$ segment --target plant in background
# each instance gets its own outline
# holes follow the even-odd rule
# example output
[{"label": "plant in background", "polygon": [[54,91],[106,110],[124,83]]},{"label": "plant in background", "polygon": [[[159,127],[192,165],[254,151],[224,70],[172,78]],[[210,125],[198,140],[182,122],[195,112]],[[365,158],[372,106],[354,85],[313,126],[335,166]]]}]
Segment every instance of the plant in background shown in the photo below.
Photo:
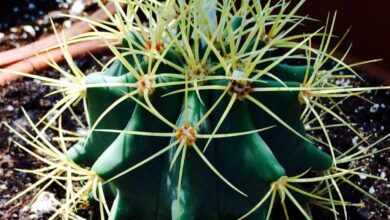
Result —
[{"label": "plant in background", "polygon": [[[65,187],[67,202],[54,214],[74,218],[79,203],[86,199],[99,201],[101,218],[120,219],[269,219],[276,203],[282,203],[281,208],[288,219],[287,203],[293,204],[306,219],[311,219],[310,205],[315,205],[333,212],[336,220],[338,214],[336,206],[343,206],[343,215],[347,218],[346,206],[361,206],[344,200],[338,185],[344,182],[351,185],[377,202],[382,203],[349,180],[351,176],[362,174],[355,168],[346,168],[343,164],[366,157],[377,152],[367,154],[355,146],[345,153],[333,146],[326,129],[343,126],[354,131],[369,150],[378,143],[370,144],[356,131],[351,123],[338,114],[338,105],[348,97],[357,96],[368,90],[385,88],[357,88],[335,85],[335,79],[357,77],[352,67],[374,61],[346,65],[343,61],[348,52],[340,60],[332,55],[344,37],[330,50],[335,19],[328,21],[326,26],[313,33],[294,35],[293,30],[308,18],[295,15],[303,0],[289,10],[289,3],[282,2],[262,4],[258,1],[195,1],[116,1],[117,15],[110,16],[111,22],[102,22],[81,18],[89,22],[95,31],[67,40],[63,37],[60,46],[72,71],[68,73],[53,62],[52,66],[69,80],[60,80],[20,73],[40,80],[59,89],[52,94],[61,93],[63,97],[34,127],[38,137],[26,132],[20,135],[29,144],[43,151],[49,158],[43,157],[17,144],[46,163],[49,167],[29,172],[44,176],[34,186],[56,182]],[[100,72],[85,76],[74,63],[67,49],[67,43],[102,38],[115,56]],[[88,124],[88,134],[79,134],[61,129],[61,113],[81,102],[83,103]],[[47,128],[57,129],[62,152],[56,149],[42,134]],[[324,142],[305,132],[315,126],[322,130],[325,137]],[[329,114],[338,120],[339,124],[325,124],[322,118]],[[64,142],[77,140],[79,141],[66,151]],[[321,38],[320,48],[312,47],[313,38]],[[354,75],[338,75],[340,70],[348,70]],[[75,191],[75,181],[82,185],[81,189]],[[324,151],[318,148],[315,142],[327,147]],[[325,68],[325,63],[335,63],[331,68]],[[106,201],[113,201],[111,208]]]}]

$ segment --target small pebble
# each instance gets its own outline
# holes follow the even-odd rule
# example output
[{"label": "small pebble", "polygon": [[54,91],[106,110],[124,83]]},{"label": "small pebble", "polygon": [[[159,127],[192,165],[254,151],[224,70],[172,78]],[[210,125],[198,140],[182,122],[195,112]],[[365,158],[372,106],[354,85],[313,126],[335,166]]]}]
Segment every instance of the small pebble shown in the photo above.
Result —
[{"label": "small pebble", "polygon": [[7,111],[13,111],[14,109],[14,107],[10,105],[9,104],[6,108]]},{"label": "small pebble", "polygon": [[5,184],[1,184],[0,187],[0,191],[4,191],[8,189],[6,185]]},{"label": "small pebble", "polygon": [[380,177],[384,179],[386,178],[386,173],[383,171],[382,170]]},{"label": "small pebble", "polygon": [[22,207],[24,208],[21,209],[21,212],[27,212],[29,210],[29,206],[26,205]]},{"label": "small pebble", "polygon": [[31,205],[31,212],[36,214],[39,216],[43,216],[41,215],[55,211],[56,211],[57,207],[61,205],[59,201],[55,198],[54,194],[50,192],[45,191],[41,193],[40,193],[38,197],[35,202]]},{"label": "small pebble", "polygon": [[63,25],[65,29],[67,29],[71,28],[72,24],[71,20],[67,20],[63,22]]},{"label": "small pebble", "polygon": [[83,0],[76,0],[73,4],[69,11],[70,14],[73,15],[79,15],[83,12],[85,8],[85,4]]},{"label": "small pebble", "polygon": [[358,144],[359,138],[360,137],[356,136],[352,139],[352,143],[354,147],[355,146]]},{"label": "small pebble", "polygon": [[370,112],[373,113],[377,112],[379,108],[379,104],[375,104],[370,108]]},{"label": "small pebble", "polygon": [[26,32],[33,37],[37,36],[36,35],[36,32],[34,28],[30,25],[26,25],[22,27],[25,32]]}]

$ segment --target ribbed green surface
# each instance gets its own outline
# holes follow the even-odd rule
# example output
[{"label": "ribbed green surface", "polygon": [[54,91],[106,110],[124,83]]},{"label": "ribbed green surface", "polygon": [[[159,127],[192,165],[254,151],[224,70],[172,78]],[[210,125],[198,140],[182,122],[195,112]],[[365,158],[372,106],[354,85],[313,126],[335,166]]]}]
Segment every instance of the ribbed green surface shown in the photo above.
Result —
[{"label": "ribbed green surface", "polygon": [[[147,163],[110,182],[117,191],[110,218],[117,220],[144,219],[180,219],[184,220],[197,219],[237,219],[254,207],[269,190],[271,184],[284,176],[295,176],[307,170],[327,170],[332,164],[331,157],[303,138],[295,134],[268,113],[244,98],[236,100],[226,116],[216,134],[229,134],[249,131],[274,126],[265,131],[232,137],[214,138],[203,155],[192,146],[185,146],[170,170],[170,166],[179,147],[179,143]],[[116,133],[93,131],[89,138],[78,143],[69,150],[69,155],[75,162],[89,166],[104,180],[109,180],[118,174],[151,156],[176,141],[177,137],[159,137],[130,134],[125,133],[133,131],[174,134],[177,132],[145,108],[146,102],[141,95],[134,96],[144,104],[136,103],[132,98],[127,98],[107,113],[95,129],[123,129],[123,133]],[[192,89],[172,95],[164,96],[170,92],[186,88],[183,83],[173,86],[159,86],[149,97],[153,106],[159,114],[178,127],[195,125],[221,97],[223,90],[201,90],[196,92]],[[301,120],[301,105],[299,101],[299,91],[250,92],[252,97],[262,104],[302,136],[306,137],[304,126]],[[285,64],[279,64],[269,70],[277,79],[265,76],[251,84],[251,88],[298,88],[304,79],[307,71],[307,66],[292,66]],[[87,91],[89,121],[92,126],[109,106],[133,90],[128,87],[116,87],[108,85],[104,87],[90,87]],[[124,66],[121,62],[116,61],[104,72],[86,76],[85,82],[88,86],[97,83],[136,83],[137,79]],[[227,91],[220,102],[203,123],[195,129],[198,134],[211,135],[229,105],[232,96]],[[167,74],[177,74],[177,70],[162,62],[155,75],[155,84],[175,82],[183,82],[184,78],[171,78]],[[184,68],[188,68],[178,48],[168,51],[164,59]],[[202,86],[221,86],[229,89],[231,81],[227,79],[215,79],[202,82]],[[205,158],[228,181],[248,196],[243,196],[225,183],[205,162]],[[265,219],[268,206],[264,205],[247,218],[258,220]],[[145,72],[151,69],[144,57],[136,56]],[[141,75],[132,55],[128,55],[124,58]],[[211,54],[207,61],[210,66],[219,64],[219,58]],[[207,139],[197,139],[196,146],[202,151],[206,145]],[[143,38],[132,32],[129,39],[139,43]],[[224,75],[222,67],[208,74],[213,76]],[[237,19],[232,22],[233,29],[240,27],[241,20]],[[258,41],[256,49],[261,50],[267,42]],[[256,44],[253,40],[246,49],[249,53]],[[271,63],[264,62],[257,68],[264,68]],[[200,58],[207,48],[200,47]],[[178,192],[178,180],[181,175],[181,186]],[[122,47],[129,48],[129,44],[125,40]],[[273,57],[271,52],[264,57]],[[309,76],[313,69],[309,69]]]},{"label": "ribbed green surface", "polygon": [[[226,179],[249,196],[245,197],[230,188],[211,171],[191,146],[187,149],[181,188],[181,193],[178,213],[177,206],[177,183],[180,167],[180,156],[170,172],[169,167],[177,147],[172,148],[165,154],[137,169],[111,182],[118,190],[115,202],[112,208],[112,219],[236,219],[250,210],[269,189],[270,184],[285,175],[292,176],[299,174],[310,168],[317,170],[324,170],[330,167],[332,162],[331,158],[316,147],[290,131],[261,109],[244,101],[236,101],[219,129],[218,134],[242,132],[277,125],[269,130],[237,137],[219,138],[212,141],[205,154],[208,159]],[[76,144],[68,153],[74,161],[90,166],[102,179],[107,180],[124,170],[156,153],[175,139],[103,132],[96,131],[88,140],[84,147],[82,143]],[[172,132],[172,129],[131,99],[127,99],[106,115],[96,129],[122,129],[126,131]],[[301,112],[297,92],[268,92],[252,94],[253,96],[301,134],[306,135],[300,117]],[[160,114],[180,127],[183,125],[184,98],[183,94],[162,97],[160,96],[178,88],[175,87],[157,88],[152,97],[152,104]],[[91,123],[93,123],[108,106],[123,96],[123,88],[108,87],[88,88],[88,109]],[[195,124],[216,101],[222,93],[217,91],[201,92],[203,105],[195,92],[188,92],[188,106],[189,124]],[[232,96],[226,95],[207,121],[196,131],[202,134],[211,134]],[[103,75],[88,75],[86,82],[100,83],[125,82],[136,82],[130,75],[108,76]],[[254,83],[253,86],[261,88],[283,86],[279,82],[268,80],[263,83]],[[265,209],[260,209],[249,218],[264,219]],[[228,85],[228,80],[213,80],[209,85]],[[197,146],[203,150],[206,140],[198,140]],[[299,82],[285,82],[290,87],[299,87]],[[297,76],[307,69],[292,67],[290,71],[299,70]],[[106,72],[112,72],[113,68],[120,69],[116,63]],[[172,79],[159,78],[159,80],[172,81]],[[288,69],[287,64],[279,69]],[[276,75],[279,68],[274,68]]]}]

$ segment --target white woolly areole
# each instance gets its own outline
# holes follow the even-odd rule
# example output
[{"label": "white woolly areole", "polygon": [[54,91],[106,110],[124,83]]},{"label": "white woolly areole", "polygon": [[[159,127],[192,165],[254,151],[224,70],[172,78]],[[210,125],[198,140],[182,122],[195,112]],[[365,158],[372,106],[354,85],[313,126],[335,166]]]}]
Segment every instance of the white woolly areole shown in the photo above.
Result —
[{"label": "white woolly areole", "polygon": [[183,135],[187,137],[187,138],[194,139],[195,138],[193,134],[191,133],[189,128],[183,128]]},{"label": "white woolly areole", "polygon": [[232,74],[232,77],[235,78],[239,79],[244,78],[245,75],[243,71],[238,70],[234,70]]},{"label": "white woolly areole", "polygon": [[[152,87],[152,83],[148,80],[145,80],[145,87],[146,89],[150,89]],[[148,77],[148,75],[144,75],[147,77]]]}]

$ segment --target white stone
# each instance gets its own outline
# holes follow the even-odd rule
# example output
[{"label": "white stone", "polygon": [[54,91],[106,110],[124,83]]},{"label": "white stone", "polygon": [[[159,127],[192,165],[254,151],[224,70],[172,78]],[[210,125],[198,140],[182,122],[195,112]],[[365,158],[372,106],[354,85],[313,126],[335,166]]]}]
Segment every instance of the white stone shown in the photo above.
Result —
[{"label": "white stone", "polygon": [[361,175],[360,173],[359,178],[363,180],[367,178],[367,176],[362,174]]},{"label": "white stone", "polygon": [[31,205],[31,207],[30,211],[33,213],[39,215],[37,216],[41,216],[44,214],[56,211],[57,209],[61,204],[55,197],[54,194],[46,191],[40,193],[38,197],[35,202]]},{"label": "white stone", "polygon": [[23,25],[23,30],[33,37],[37,36],[36,35],[36,32],[34,28],[30,25],[25,25],[24,27]]},{"label": "white stone", "polygon": [[27,205],[23,206],[23,208],[21,210],[21,212],[27,212],[29,210],[29,206]]},{"label": "white stone", "polygon": [[35,220],[39,219],[38,215],[34,214],[31,214],[29,217],[29,219]]},{"label": "white stone", "polygon": [[85,4],[83,0],[76,0],[73,4],[69,11],[70,14],[73,15],[79,15],[83,12],[85,8]]},{"label": "white stone", "polygon": [[377,112],[378,108],[379,108],[379,104],[375,104],[370,108],[370,112],[373,113]]},{"label": "white stone", "polygon": [[386,173],[383,171],[382,170],[380,177],[384,179],[388,179],[386,177]]},{"label": "white stone", "polygon": [[6,185],[5,184],[1,184],[0,187],[0,191],[4,191],[8,189]]},{"label": "white stone", "polygon": [[13,111],[14,109],[15,108],[11,105],[8,105],[6,108],[7,111]]},{"label": "white stone", "polygon": [[72,24],[71,20],[67,20],[63,22],[63,25],[65,29],[67,29],[71,28]]},{"label": "white stone", "polygon": [[360,137],[356,136],[352,139],[352,143],[354,147],[355,146],[358,144],[359,138]]}]

